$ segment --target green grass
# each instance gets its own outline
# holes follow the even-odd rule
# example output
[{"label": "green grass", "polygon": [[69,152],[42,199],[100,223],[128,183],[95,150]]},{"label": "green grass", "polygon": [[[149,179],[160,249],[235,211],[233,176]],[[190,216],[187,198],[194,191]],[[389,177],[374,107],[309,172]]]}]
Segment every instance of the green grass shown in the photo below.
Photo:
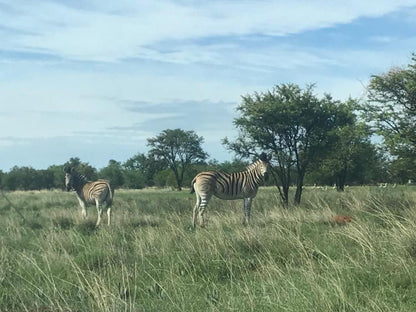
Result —
[{"label": "green grass", "polygon": [[[416,304],[416,188],[401,186],[396,188],[358,187],[349,188],[343,193],[305,188],[302,205],[285,209],[281,206],[275,188],[262,188],[253,204],[251,225],[245,227],[241,225],[242,201],[223,201],[213,198],[208,208],[208,223],[206,228],[192,229],[190,220],[195,197],[187,192],[152,190],[130,191],[117,190],[114,199],[112,226],[106,226],[106,215],[99,229],[95,229],[96,213],[95,207],[88,207],[88,219],[83,221],[75,194],[56,191],[6,193],[14,207],[0,196],[0,311],[361,311],[414,311]],[[353,222],[344,226],[335,225],[330,219],[337,214],[346,214],[354,218]],[[25,219],[21,218],[14,208],[19,208]]]}]

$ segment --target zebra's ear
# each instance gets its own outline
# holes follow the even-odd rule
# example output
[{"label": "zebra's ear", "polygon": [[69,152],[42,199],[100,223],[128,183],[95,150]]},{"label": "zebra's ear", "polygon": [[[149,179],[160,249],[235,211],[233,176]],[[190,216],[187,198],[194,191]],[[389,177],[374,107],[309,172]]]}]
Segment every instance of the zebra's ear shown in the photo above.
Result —
[{"label": "zebra's ear", "polygon": [[262,152],[259,157],[260,160],[268,162],[267,161],[269,160],[267,155],[265,154],[267,153]]},{"label": "zebra's ear", "polygon": [[70,172],[70,168],[66,166],[64,166],[63,170],[65,173],[69,173]]}]

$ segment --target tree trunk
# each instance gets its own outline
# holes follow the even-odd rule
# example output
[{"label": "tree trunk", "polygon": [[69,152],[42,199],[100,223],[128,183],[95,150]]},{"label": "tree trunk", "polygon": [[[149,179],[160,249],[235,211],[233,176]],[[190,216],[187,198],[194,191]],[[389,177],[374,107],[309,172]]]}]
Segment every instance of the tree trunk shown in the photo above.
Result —
[{"label": "tree trunk", "polygon": [[172,168],[174,172],[177,185],[177,190],[180,191],[181,191],[181,183],[178,171],[176,167],[174,167]]},{"label": "tree trunk", "polygon": [[337,174],[336,177],[336,185],[337,191],[341,191],[340,192],[344,191],[345,184],[347,175],[347,170],[348,170],[346,165],[345,165],[342,171]]},{"label": "tree trunk", "polygon": [[294,201],[295,205],[300,205],[302,193],[303,184],[305,172],[306,171],[302,170],[298,172],[297,183],[296,191]]},{"label": "tree trunk", "polygon": [[[290,173],[286,176],[284,177],[272,169],[271,171],[275,184],[278,189],[282,202],[285,208],[289,207],[288,206],[289,200],[289,189]],[[279,179],[282,185],[281,188],[279,184],[279,183]]]},{"label": "tree trunk", "polygon": [[289,200],[289,185],[285,185],[284,187],[283,185],[283,201],[285,208],[288,208]]}]

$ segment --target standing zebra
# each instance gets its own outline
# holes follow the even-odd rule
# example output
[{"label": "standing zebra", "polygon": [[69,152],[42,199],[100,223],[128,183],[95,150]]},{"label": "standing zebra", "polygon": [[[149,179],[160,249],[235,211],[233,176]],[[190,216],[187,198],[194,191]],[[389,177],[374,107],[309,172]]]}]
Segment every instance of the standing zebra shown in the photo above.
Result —
[{"label": "standing zebra", "polygon": [[193,226],[195,227],[198,216],[201,217],[200,224],[203,228],[205,222],[204,217],[204,213],[210,199],[214,195],[219,198],[226,200],[243,199],[243,207],[244,213],[243,220],[243,224],[248,223],[250,215],[252,201],[256,195],[260,184],[265,178],[269,170],[269,160],[265,153],[262,153],[257,161],[248,166],[245,171],[237,172],[231,174],[219,171],[208,171],[202,172],[196,175],[191,184],[191,193],[195,192],[196,196],[196,204],[193,211]]},{"label": "standing zebra", "polygon": [[110,225],[111,213],[111,206],[112,204],[114,191],[112,189],[108,180],[100,179],[96,181],[87,181],[86,177],[77,172],[76,172],[74,168],[64,168],[65,174],[65,183],[67,191],[74,190],[76,191],[77,197],[82,209],[82,214],[85,219],[87,214],[86,209],[86,205],[91,204],[95,204],[97,208],[98,214],[96,225],[98,227],[100,223],[103,210],[103,204],[105,201],[107,210],[108,225]]}]

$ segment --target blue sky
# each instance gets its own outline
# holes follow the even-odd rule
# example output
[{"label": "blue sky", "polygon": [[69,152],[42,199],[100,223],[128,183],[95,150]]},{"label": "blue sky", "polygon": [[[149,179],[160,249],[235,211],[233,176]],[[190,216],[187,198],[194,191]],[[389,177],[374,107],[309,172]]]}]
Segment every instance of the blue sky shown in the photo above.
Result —
[{"label": "blue sky", "polygon": [[366,85],[371,75],[384,72],[393,66],[404,66],[410,62],[411,53],[416,51],[416,0],[378,1],[297,1],[228,1],[222,0],[200,1],[191,0],[141,1],[126,0],[116,1],[0,1],[0,170],[7,171],[14,166],[31,166],[38,169],[65,162],[71,157],[78,157],[98,168],[105,167],[110,159],[123,162],[139,152],[147,153],[147,138],[156,136],[164,129],[180,128],[194,131],[205,138],[204,149],[218,161],[230,160],[234,157],[220,144],[223,137],[236,137],[233,121],[242,95],[270,90],[279,83],[316,84],[316,94],[329,93],[336,99],[345,100],[349,97],[364,98]]}]

